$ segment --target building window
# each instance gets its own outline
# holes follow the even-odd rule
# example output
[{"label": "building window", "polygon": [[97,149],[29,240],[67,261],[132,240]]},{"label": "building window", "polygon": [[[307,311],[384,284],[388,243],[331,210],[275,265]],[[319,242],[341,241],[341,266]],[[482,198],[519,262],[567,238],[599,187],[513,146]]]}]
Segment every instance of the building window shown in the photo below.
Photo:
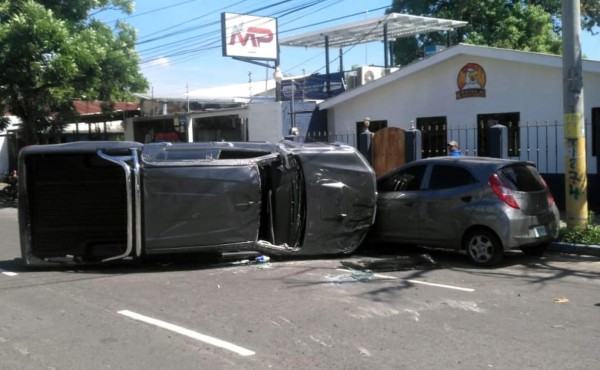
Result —
[{"label": "building window", "polygon": [[194,118],[193,125],[194,142],[227,141],[242,141],[244,137],[243,132],[244,128],[238,115],[225,115],[223,116],[215,116]]},{"label": "building window", "polygon": [[422,133],[422,157],[424,158],[448,155],[447,154],[447,120],[445,116],[440,116],[436,117],[425,117],[416,119],[417,126],[416,128]]},{"label": "building window", "polygon": [[479,156],[490,156],[488,139],[489,137],[490,128],[495,125],[503,125],[507,127],[508,131],[508,156],[519,156],[520,130],[519,131],[520,113],[516,112],[511,113],[477,114],[477,124],[478,148]]}]

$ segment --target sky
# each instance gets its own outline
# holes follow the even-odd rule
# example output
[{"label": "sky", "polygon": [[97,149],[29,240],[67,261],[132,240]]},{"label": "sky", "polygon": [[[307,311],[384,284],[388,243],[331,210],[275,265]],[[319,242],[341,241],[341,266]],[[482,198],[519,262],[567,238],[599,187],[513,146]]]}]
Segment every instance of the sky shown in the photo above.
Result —
[{"label": "sky", "polygon": [[[277,18],[280,39],[322,29],[384,15],[392,0],[194,0],[136,0],[136,10],[130,15],[113,12],[102,12],[95,16],[110,25],[119,18],[133,26],[138,32],[138,42],[136,48],[141,59],[140,69],[152,85],[148,92],[156,96],[184,96],[187,92],[219,86],[261,81],[272,78],[272,69],[223,56],[221,45],[221,12],[247,14]],[[325,49],[280,46],[280,65],[285,76],[294,76],[318,72],[325,73]],[[343,49],[344,69],[348,70],[355,65],[384,65],[384,50],[381,42],[373,42]],[[582,53],[590,59],[600,60],[600,34],[593,36],[587,32],[581,32]],[[336,49],[330,49],[330,71],[335,72],[339,67],[339,61],[334,61],[340,52]]]}]

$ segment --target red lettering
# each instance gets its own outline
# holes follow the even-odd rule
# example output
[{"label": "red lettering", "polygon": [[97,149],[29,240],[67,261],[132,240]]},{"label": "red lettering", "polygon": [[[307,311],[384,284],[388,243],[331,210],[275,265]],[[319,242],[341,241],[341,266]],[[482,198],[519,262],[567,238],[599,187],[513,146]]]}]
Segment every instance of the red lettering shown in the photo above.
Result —
[{"label": "red lettering", "polygon": [[272,41],[273,39],[273,34],[269,29],[261,28],[251,27],[248,29],[248,33],[262,34],[264,36],[260,36],[255,39],[258,41],[258,46],[260,46],[260,43],[267,43]]},{"label": "red lettering", "polygon": [[253,47],[259,47],[261,43],[268,43],[272,41],[274,37],[273,33],[269,29],[254,27],[249,27],[245,36],[242,35],[242,32],[235,32],[231,34],[229,44],[233,46],[236,42],[236,40],[244,47],[250,40]]},{"label": "red lettering", "polygon": [[257,45],[255,35],[251,33],[247,33],[245,37],[244,36],[243,37],[241,32],[239,33],[232,33],[230,39],[230,45],[234,45],[236,41],[236,37],[242,46],[246,46],[248,40],[252,40],[252,44],[255,48]]}]

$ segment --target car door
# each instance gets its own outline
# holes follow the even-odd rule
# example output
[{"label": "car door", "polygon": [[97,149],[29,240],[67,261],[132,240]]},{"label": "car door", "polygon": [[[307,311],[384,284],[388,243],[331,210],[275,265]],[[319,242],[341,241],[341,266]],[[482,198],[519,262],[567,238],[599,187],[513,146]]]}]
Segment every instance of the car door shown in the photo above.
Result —
[{"label": "car door", "polygon": [[382,180],[378,182],[378,197],[376,221],[374,227],[373,235],[376,240],[404,243],[418,242],[420,237],[419,222],[419,202],[422,182],[427,168],[427,164],[423,164],[401,169],[389,176],[385,176]]},{"label": "car door", "polygon": [[261,192],[260,174],[255,164],[236,166],[164,166],[146,167],[143,173],[143,190],[145,250],[151,252],[230,244],[250,242],[257,239],[260,222]]},{"label": "car door", "polygon": [[426,177],[419,201],[419,210],[421,239],[424,244],[453,248],[460,246],[460,240],[478,200],[481,196],[482,188],[472,174],[464,167],[457,165],[436,164],[432,166],[430,174]]}]

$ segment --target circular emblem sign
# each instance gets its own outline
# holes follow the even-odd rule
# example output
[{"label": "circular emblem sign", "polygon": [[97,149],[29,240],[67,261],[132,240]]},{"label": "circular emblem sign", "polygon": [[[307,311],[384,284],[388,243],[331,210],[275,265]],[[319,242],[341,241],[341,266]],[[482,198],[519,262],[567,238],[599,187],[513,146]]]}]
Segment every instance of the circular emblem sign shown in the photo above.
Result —
[{"label": "circular emblem sign", "polygon": [[457,85],[459,90],[457,93],[457,99],[460,99],[470,97],[485,97],[486,74],[484,69],[478,63],[467,63],[459,72],[457,78]]}]

